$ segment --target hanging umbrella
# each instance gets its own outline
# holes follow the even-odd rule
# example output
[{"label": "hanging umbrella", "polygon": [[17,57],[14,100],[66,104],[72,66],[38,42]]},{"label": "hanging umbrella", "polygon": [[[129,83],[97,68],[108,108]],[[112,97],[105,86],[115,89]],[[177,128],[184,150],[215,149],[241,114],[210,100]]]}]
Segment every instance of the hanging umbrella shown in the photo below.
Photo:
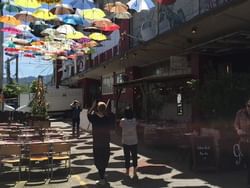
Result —
[{"label": "hanging umbrella", "polygon": [[75,32],[77,30],[73,29],[75,28],[70,25],[66,24],[60,26],[55,30],[59,33],[66,34]]},{"label": "hanging umbrella", "polygon": [[112,31],[115,31],[120,29],[120,26],[116,24],[112,23],[111,25],[101,26],[103,27],[98,27],[100,30],[105,31],[110,31],[108,32]]},{"label": "hanging umbrella", "polygon": [[55,7],[54,6],[51,10],[50,8],[50,12],[56,15],[70,14],[74,13],[74,11],[72,7],[70,5],[66,4],[56,4]]},{"label": "hanging umbrella", "polygon": [[13,2],[9,2],[5,4],[3,8],[5,8],[3,9],[11,13],[12,12],[18,12],[22,11],[22,8],[18,6],[16,6]]},{"label": "hanging umbrella", "polygon": [[90,27],[85,27],[84,26],[83,31],[88,32],[96,32],[100,31],[100,29],[96,27],[92,26],[88,26]]},{"label": "hanging umbrella", "polygon": [[26,11],[22,11],[18,13],[14,16],[14,17],[19,20],[21,21],[28,22],[34,22],[38,19],[32,15],[32,12]]},{"label": "hanging umbrella", "polygon": [[90,39],[98,41],[102,41],[107,40],[107,37],[105,35],[101,33],[96,32],[89,35],[89,37]]},{"label": "hanging umbrella", "polygon": [[128,6],[118,1],[117,2],[111,3],[109,3],[105,4],[104,9],[105,10],[112,13],[118,13],[127,12],[128,10]]},{"label": "hanging umbrella", "polygon": [[163,5],[167,5],[172,4],[176,2],[176,0],[156,0],[157,2],[158,3]]},{"label": "hanging umbrella", "polygon": [[123,13],[119,13],[113,14],[113,17],[117,19],[128,19],[132,18],[132,16],[129,12],[125,12]]},{"label": "hanging umbrella", "polygon": [[80,9],[90,9],[95,8],[95,5],[93,0],[74,0],[70,3],[72,7]]},{"label": "hanging umbrella", "polygon": [[98,28],[103,31],[114,31],[120,29],[120,25],[119,27],[118,25],[113,23],[108,19],[104,19],[102,20],[98,20],[93,22],[92,24],[93,26]]},{"label": "hanging umbrella", "polygon": [[95,20],[100,19],[106,16],[104,12],[100,9],[96,8],[91,8],[93,9],[84,9],[82,12],[84,18],[86,19]]},{"label": "hanging umbrella", "polygon": [[41,35],[41,32],[47,28],[50,28],[48,27],[50,26],[43,21],[40,20],[36,21],[33,23],[32,21],[29,26],[30,26],[32,30],[31,33],[35,35],[37,37],[43,37],[43,35]]},{"label": "hanging umbrella", "polygon": [[23,57],[24,55],[24,57],[35,58],[35,55],[32,53],[24,53]]},{"label": "hanging umbrella", "polygon": [[91,41],[92,40],[86,37],[83,38],[81,38],[77,41],[80,43],[87,43]]},{"label": "hanging umbrella", "polygon": [[128,5],[130,9],[134,9],[135,11],[140,12],[143,10],[150,10],[150,9],[155,7],[154,3],[150,0],[131,0],[126,4]]},{"label": "hanging umbrella", "polygon": [[69,39],[80,39],[85,37],[86,38],[88,37],[86,36],[82,33],[78,31],[74,31],[76,32],[68,33],[66,36],[66,38]]},{"label": "hanging umbrella", "polygon": [[103,19],[99,20],[96,20],[92,22],[92,26],[97,27],[101,27],[111,25],[113,24],[111,20],[109,19]]},{"label": "hanging umbrella", "polygon": [[0,16],[0,22],[7,24],[14,25],[19,25],[22,23],[13,16],[9,15],[4,15],[6,16]]},{"label": "hanging umbrella", "polygon": [[61,0],[36,0],[40,3],[47,4],[56,4],[61,2]]},{"label": "hanging umbrella", "polygon": [[63,18],[63,22],[67,24],[76,25],[89,25],[89,23],[81,17],[79,15],[73,14],[75,15],[67,15]]},{"label": "hanging umbrella", "polygon": [[41,2],[40,4],[37,0],[14,0],[14,3],[19,6],[26,8],[39,8],[41,6]]},{"label": "hanging umbrella", "polygon": [[92,48],[100,45],[99,44],[99,43],[93,40],[90,41],[86,43],[83,43],[83,47],[88,48]]},{"label": "hanging umbrella", "polygon": [[31,40],[23,39],[13,37],[9,39],[11,40],[9,41],[11,41],[16,44],[23,45],[29,45],[31,42]]},{"label": "hanging umbrella", "polygon": [[44,41],[40,40],[32,42],[31,41],[31,45],[34,46],[42,46],[46,43]]},{"label": "hanging umbrella", "polygon": [[44,36],[53,35],[55,35],[56,31],[56,29],[51,28],[47,28],[40,33],[40,34]]},{"label": "hanging umbrella", "polygon": [[22,24],[20,25],[15,26],[15,28],[24,32],[31,31],[32,29],[27,25]]},{"label": "hanging umbrella", "polygon": [[22,31],[14,27],[5,27],[0,30],[3,32],[5,32],[13,34],[18,34],[22,33]]},{"label": "hanging umbrella", "polygon": [[58,17],[50,12],[48,11],[50,10],[46,9],[41,8],[43,9],[38,9],[34,12],[33,13],[32,15],[37,18],[45,20],[52,20]]}]

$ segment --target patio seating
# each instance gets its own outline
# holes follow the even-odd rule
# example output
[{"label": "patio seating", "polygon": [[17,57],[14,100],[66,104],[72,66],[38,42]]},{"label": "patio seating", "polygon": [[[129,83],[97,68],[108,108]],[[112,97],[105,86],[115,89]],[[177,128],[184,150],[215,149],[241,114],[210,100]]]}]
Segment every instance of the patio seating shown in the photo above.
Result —
[{"label": "patio seating", "polygon": [[62,165],[58,162],[64,161],[64,168],[68,168],[68,174],[70,177],[71,171],[71,144],[69,143],[53,143],[52,147],[51,166],[51,179],[53,179],[53,174],[56,164],[60,166]]},{"label": "patio seating", "polygon": [[31,144],[29,147],[29,159],[28,157],[29,163],[28,167],[29,169],[29,179],[30,181],[31,171],[32,169],[36,168],[40,169],[44,169],[47,175],[47,179],[49,176],[49,159],[50,149],[49,144],[45,144],[44,143],[40,144]]},{"label": "patio seating", "polygon": [[12,165],[13,168],[17,167],[18,169],[18,175],[19,181],[21,178],[21,146],[19,145],[14,144],[12,145],[1,145],[0,148],[0,164],[1,168],[0,169],[3,169],[4,171],[4,166],[5,164]]}]

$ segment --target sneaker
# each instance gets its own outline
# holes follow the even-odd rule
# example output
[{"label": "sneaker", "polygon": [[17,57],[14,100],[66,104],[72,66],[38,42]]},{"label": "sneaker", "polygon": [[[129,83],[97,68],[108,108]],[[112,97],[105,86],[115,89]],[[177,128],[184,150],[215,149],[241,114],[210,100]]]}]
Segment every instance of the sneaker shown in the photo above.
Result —
[{"label": "sneaker", "polygon": [[102,186],[106,184],[106,183],[105,179],[101,179],[96,181],[96,185],[101,185]]}]

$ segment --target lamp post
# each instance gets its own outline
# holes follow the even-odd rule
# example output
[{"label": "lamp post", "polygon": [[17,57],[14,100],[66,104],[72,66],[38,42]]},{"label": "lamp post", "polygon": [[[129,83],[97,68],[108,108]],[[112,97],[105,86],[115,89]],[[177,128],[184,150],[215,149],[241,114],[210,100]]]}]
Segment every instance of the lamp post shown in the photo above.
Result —
[{"label": "lamp post", "polygon": [[[3,53],[3,45],[2,47],[3,39],[3,32],[0,32],[0,111],[3,111],[4,104],[3,95],[3,66],[4,62]],[[0,28],[4,27],[3,26],[2,22],[1,24],[0,22]],[[1,9],[0,14],[1,15],[3,15],[3,11]],[[1,0],[0,0],[0,2],[1,4]]]}]

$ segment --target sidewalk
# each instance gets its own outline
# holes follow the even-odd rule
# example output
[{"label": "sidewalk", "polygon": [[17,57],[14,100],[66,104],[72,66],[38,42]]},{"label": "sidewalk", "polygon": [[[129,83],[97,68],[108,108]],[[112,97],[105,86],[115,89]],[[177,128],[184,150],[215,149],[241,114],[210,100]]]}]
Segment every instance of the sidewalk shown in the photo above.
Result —
[{"label": "sidewalk", "polygon": [[[209,187],[234,188],[244,188],[246,184],[246,172],[242,170],[234,171],[201,172],[194,172],[189,169],[188,161],[184,159],[186,158],[175,151],[170,149],[159,149],[146,147],[140,144],[138,149],[139,155],[139,160],[138,179],[134,179],[131,177],[127,177],[124,173],[123,152],[119,138],[116,134],[112,134],[111,154],[109,166],[107,170],[107,179],[109,183],[106,187],[111,187],[115,188],[119,187],[124,188],[128,187],[149,188],[156,188],[165,187],[176,188],[193,187],[205,188]],[[42,183],[35,185],[30,185],[24,178],[22,181],[15,183],[15,180],[0,176],[0,188],[11,187],[19,188],[24,187],[49,188],[92,188],[96,187],[95,182],[98,178],[98,174],[93,162],[92,147],[92,137],[90,133],[82,132],[80,139],[70,139],[73,145],[72,150],[72,170],[71,177],[66,181],[62,181],[59,179],[55,181]],[[61,128],[67,136],[71,136],[71,125],[66,122],[55,122],[52,122],[52,126]]]}]

